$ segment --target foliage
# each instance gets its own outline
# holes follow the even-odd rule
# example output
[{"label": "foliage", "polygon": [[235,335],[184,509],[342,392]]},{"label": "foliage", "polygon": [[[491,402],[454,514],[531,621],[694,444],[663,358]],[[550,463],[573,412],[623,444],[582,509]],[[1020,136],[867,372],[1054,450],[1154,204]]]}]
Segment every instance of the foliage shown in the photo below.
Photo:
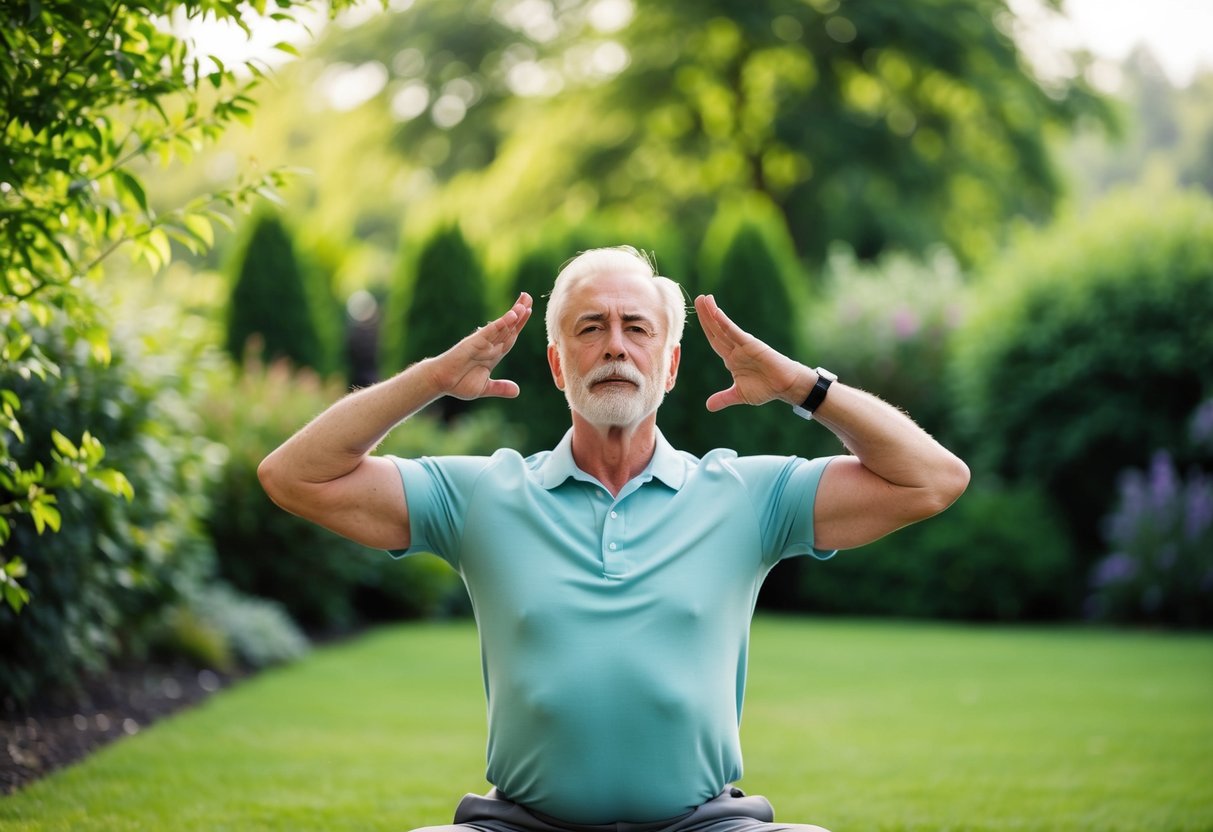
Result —
[{"label": "foliage", "polygon": [[[705,236],[700,256],[699,289],[714,295],[722,310],[743,328],[786,355],[797,358],[805,355],[796,322],[804,305],[805,278],[777,212],[764,199],[752,198],[738,204],[724,204]],[[740,407],[710,414],[703,411],[708,395],[728,387],[732,381],[718,356],[709,347],[698,323],[692,316],[684,342],[684,368],[679,372],[691,414],[701,414],[680,433],[686,449],[701,454],[715,447],[729,447],[741,454],[770,453],[772,448],[796,449],[803,444],[805,425],[778,403],[769,403],[757,409]]]},{"label": "foliage", "polygon": [[[63,434],[95,436],[105,447],[105,463],[124,471],[139,499],[115,500],[106,487],[86,484],[60,491],[55,505],[63,517],[59,534],[37,538],[37,528],[16,524],[12,538],[30,567],[25,583],[35,603],[20,613],[0,607],[0,687],[19,702],[76,684],[86,672],[104,669],[115,657],[142,654],[160,613],[186,590],[209,576],[214,555],[198,518],[205,513],[207,483],[215,472],[214,445],[190,433],[197,423],[189,401],[191,380],[184,351],[171,356],[147,342],[149,336],[120,325],[111,335],[109,361],[98,361],[87,343],[70,337],[61,318],[27,331],[43,354],[59,368],[55,385],[32,379],[13,385],[29,418],[24,443],[12,447],[14,464],[30,468],[35,460],[65,453]],[[189,341],[188,334],[174,331],[176,348]]]},{"label": "foliage", "polygon": [[[1170,452],[1156,451],[1147,470],[1128,469],[1120,477],[1119,500],[1106,522],[1106,536],[1112,551],[1092,568],[1087,611],[1094,618],[1123,622],[1145,622],[1207,627],[1213,624],[1213,480],[1195,466],[1186,478],[1182,477]],[[1190,423],[1193,442],[1213,452],[1213,398],[1199,407]]]},{"label": "foliage", "polygon": [[915,421],[946,444],[953,414],[946,388],[946,368],[951,336],[964,319],[965,278],[954,258],[942,249],[925,259],[890,254],[871,264],[860,263],[849,250],[837,246],[829,258],[819,297],[810,305],[804,318],[804,339],[810,346],[810,354],[841,377],[905,410]]},{"label": "foliage", "polygon": [[187,595],[185,608],[198,618],[203,625],[216,631],[239,663],[246,667],[261,668],[293,660],[305,655],[309,648],[308,642],[281,604],[266,600],[242,596],[221,582],[197,588]]},{"label": "foliage", "polygon": [[296,254],[291,235],[280,215],[263,211],[251,221],[235,258],[235,272],[227,314],[226,350],[239,362],[243,357],[250,338],[256,337],[264,356],[269,359],[286,358],[296,365],[309,367],[322,373],[332,369],[334,351],[331,334],[324,325],[330,304],[325,287],[319,286]]},{"label": "foliage", "polygon": [[291,202],[307,206],[308,223],[394,250],[402,213],[411,226],[454,215],[474,239],[528,238],[539,222],[577,223],[606,209],[699,238],[720,201],[755,190],[777,204],[802,256],[816,264],[833,240],[843,240],[866,260],[889,248],[919,252],[945,241],[967,262],[996,252],[1013,217],[1047,218],[1061,188],[1047,154],[1047,138],[1081,123],[1110,121],[1107,109],[1082,80],[1039,81],[1008,32],[1016,25],[1005,0],[926,0],[920,3],[752,2],[524,2],[419,0],[356,25],[331,28],[263,102],[256,131],[231,137],[222,159],[244,155],[305,165],[317,171]]},{"label": "foliage", "polygon": [[1000,227],[1009,216],[1047,217],[1060,189],[1043,140],[1048,127],[1063,127],[1085,116],[1104,117],[1103,106],[1080,79],[1045,85],[1025,70],[1025,59],[1007,30],[1012,16],[1003,0],[935,0],[924,5],[767,2],[740,9],[725,0],[710,2],[639,3],[634,20],[619,36],[629,51],[628,67],[603,91],[600,119],[619,122],[616,136],[586,142],[586,171],[628,170],[631,189],[624,198],[682,201],[738,190],[763,194],[779,205],[800,253],[813,262],[823,259],[830,241],[846,240],[866,259],[890,247],[917,251],[943,240],[967,259],[990,255],[997,245]]},{"label": "foliage", "polygon": [[[547,339],[544,322],[547,300],[552,284],[562,265],[577,253],[552,240],[542,240],[522,253],[510,267],[506,280],[510,295],[516,297],[524,290],[533,297],[532,317],[519,335],[514,347],[499,364],[494,374],[498,378],[514,380],[520,387],[519,400],[499,402],[495,408],[506,418],[511,418],[525,430],[525,443],[520,452],[532,453],[553,447],[570,428],[570,418],[567,403],[562,393],[554,384],[547,356]],[[519,407],[525,408],[525,416],[516,412]]]},{"label": "foliage", "polygon": [[1116,91],[1115,102],[1122,112],[1123,134],[1112,137],[1096,132],[1081,130],[1062,147],[1061,165],[1072,174],[1077,195],[1085,200],[1097,198],[1116,188],[1146,182],[1197,188],[1213,194],[1213,109],[1208,105],[1213,98],[1213,71],[1198,72],[1187,87],[1179,88],[1170,81],[1154,56],[1140,47],[1121,64],[1122,82]]},{"label": "foliage", "polygon": [[[154,271],[172,258],[170,239],[195,252],[212,245],[214,223],[228,224],[219,206],[247,205],[259,193],[270,196],[284,174],[276,171],[247,179],[226,190],[196,197],[181,207],[159,213],[151,210],[142,180],[132,171],[135,161],[154,158],[165,164],[214,140],[233,121],[250,117],[250,92],[262,70],[248,63],[253,79],[243,82],[220,61],[194,56],[186,42],[161,28],[158,22],[178,10],[193,18],[205,13],[239,22],[245,6],[237,0],[208,0],[204,4],[157,0],[130,7],[99,0],[68,3],[7,3],[0,7],[0,291],[0,525],[0,567],[9,604],[20,604],[25,594],[14,581],[31,553],[16,549],[18,536],[11,520],[28,514],[38,532],[57,529],[55,510],[86,480],[103,450],[82,433],[60,432],[59,460],[49,453],[17,463],[29,418],[16,391],[17,384],[54,385],[62,371],[40,346],[43,337],[35,332],[58,318],[69,349],[74,342],[85,344],[99,361],[108,355],[106,324],[80,290],[82,282],[98,277],[103,260],[124,244]],[[117,495],[128,490],[118,473],[94,473]],[[291,18],[292,0],[278,0],[276,16]],[[264,12],[264,0],[252,4]]]},{"label": "foliage", "polygon": [[[217,551],[220,575],[240,591],[278,601],[305,627],[326,631],[343,630],[368,619],[395,618],[432,615],[451,607],[463,591],[455,574],[436,558],[412,557],[396,561],[283,511],[271,503],[257,479],[256,468],[264,456],[345,392],[338,381],[326,381],[304,369],[295,370],[282,360],[263,366],[253,354],[238,373],[231,367],[215,367],[208,382],[210,393],[199,409],[205,435],[226,444],[228,455],[211,497],[213,506],[206,524]],[[516,439],[499,420],[487,415],[467,418],[445,427],[426,416],[415,416],[393,432],[377,451],[411,457],[424,454],[487,453]]]},{"label": "foliage", "polygon": [[[393,375],[411,363],[440,354],[486,321],[484,273],[476,255],[456,223],[439,228],[406,253],[397,272],[386,315],[386,340],[383,367],[384,377]],[[468,403],[445,397],[436,404],[446,419],[468,410]]]},{"label": "foliage", "polygon": [[830,560],[800,572],[800,608],[831,613],[988,621],[1019,621],[1063,618],[1073,613],[1071,585],[1075,582],[1066,529],[1040,490],[1030,487],[1008,489],[975,482],[964,497],[940,516],[895,532],[858,550],[841,552]]},{"label": "foliage", "polygon": [[1065,517],[1077,541],[1081,566],[1086,566],[1099,547],[1098,524],[1113,503],[1116,474],[1126,466],[1143,466],[1151,449],[1181,447],[1184,418],[1213,391],[1213,363],[1197,359],[1213,353],[1213,200],[1196,194],[1161,197],[1149,192],[1130,192],[1108,199],[1086,217],[1071,218],[1046,231],[1026,236],[985,277],[977,292],[975,307],[958,334],[950,368],[964,441],[959,451],[975,470],[992,472],[1015,482],[1039,484]]}]

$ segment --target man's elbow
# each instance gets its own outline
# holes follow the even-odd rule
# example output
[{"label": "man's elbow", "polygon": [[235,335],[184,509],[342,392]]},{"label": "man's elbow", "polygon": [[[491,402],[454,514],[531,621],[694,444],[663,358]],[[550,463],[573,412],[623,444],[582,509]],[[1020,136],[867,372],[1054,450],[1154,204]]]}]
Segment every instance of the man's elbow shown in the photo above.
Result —
[{"label": "man's elbow", "polygon": [[257,469],[257,476],[262,488],[275,504],[282,506],[286,490],[280,465],[274,454],[271,453],[262,460]]},{"label": "man's elbow", "polygon": [[966,491],[971,476],[969,468],[961,459],[949,453],[941,463],[925,493],[924,518],[941,513],[954,503]]}]

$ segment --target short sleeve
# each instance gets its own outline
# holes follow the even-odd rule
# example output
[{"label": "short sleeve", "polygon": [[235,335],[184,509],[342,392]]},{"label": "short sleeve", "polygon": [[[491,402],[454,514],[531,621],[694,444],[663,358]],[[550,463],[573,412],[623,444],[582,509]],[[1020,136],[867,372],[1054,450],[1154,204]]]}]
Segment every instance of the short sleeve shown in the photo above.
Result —
[{"label": "short sleeve", "polygon": [[819,484],[826,467],[837,457],[815,458],[756,456],[738,458],[734,462],[746,483],[761,530],[764,558],[769,566],[785,558],[809,554],[821,561],[836,555],[836,550],[822,550],[814,547],[814,505]]},{"label": "short sleeve", "polygon": [[401,476],[408,510],[411,545],[406,549],[388,551],[393,557],[398,558],[423,552],[435,553],[458,570],[458,555],[467,509],[474,486],[491,458],[485,457],[424,457],[416,459],[407,459],[391,456]]}]

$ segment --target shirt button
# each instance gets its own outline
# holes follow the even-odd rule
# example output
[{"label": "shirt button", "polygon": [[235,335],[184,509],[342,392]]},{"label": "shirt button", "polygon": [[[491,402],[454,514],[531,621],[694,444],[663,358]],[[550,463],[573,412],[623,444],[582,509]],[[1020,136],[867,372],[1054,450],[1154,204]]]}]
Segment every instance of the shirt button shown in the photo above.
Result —
[{"label": "shirt button", "polygon": [[618,513],[616,511],[612,511],[610,512],[610,516],[613,520],[614,519],[618,517]]},{"label": "shirt button", "polygon": [[617,545],[614,541],[609,544],[609,549],[611,550],[615,550],[617,549]]}]

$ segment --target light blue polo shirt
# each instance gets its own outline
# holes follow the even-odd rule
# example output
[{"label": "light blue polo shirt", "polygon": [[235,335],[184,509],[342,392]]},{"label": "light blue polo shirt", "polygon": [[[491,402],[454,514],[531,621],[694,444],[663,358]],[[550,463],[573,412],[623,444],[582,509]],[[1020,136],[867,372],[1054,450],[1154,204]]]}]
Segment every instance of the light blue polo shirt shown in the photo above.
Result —
[{"label": "light blue polo shirt", "polygon": [[745,682],[749,625],[762,580],[777,561],[795,555],[831,556],[813,548],[813,503],[819,480],[829,459],[768,456],[739,457],[731,450],[713,450],[701,459],[673,449],[659,433],[652,462],[616,496],[573,463],[570,431],[556,448],[524,458],[510,449],[485,457],[397,459],[410,510],[411,548],[393,555],[432,551],[454,566],[467,585],[479,629],[488,715],[487,779],[508,797],[542,813],[575,823],[644,822],[674,817],[711,798],[742,775],[739,726]]}]

